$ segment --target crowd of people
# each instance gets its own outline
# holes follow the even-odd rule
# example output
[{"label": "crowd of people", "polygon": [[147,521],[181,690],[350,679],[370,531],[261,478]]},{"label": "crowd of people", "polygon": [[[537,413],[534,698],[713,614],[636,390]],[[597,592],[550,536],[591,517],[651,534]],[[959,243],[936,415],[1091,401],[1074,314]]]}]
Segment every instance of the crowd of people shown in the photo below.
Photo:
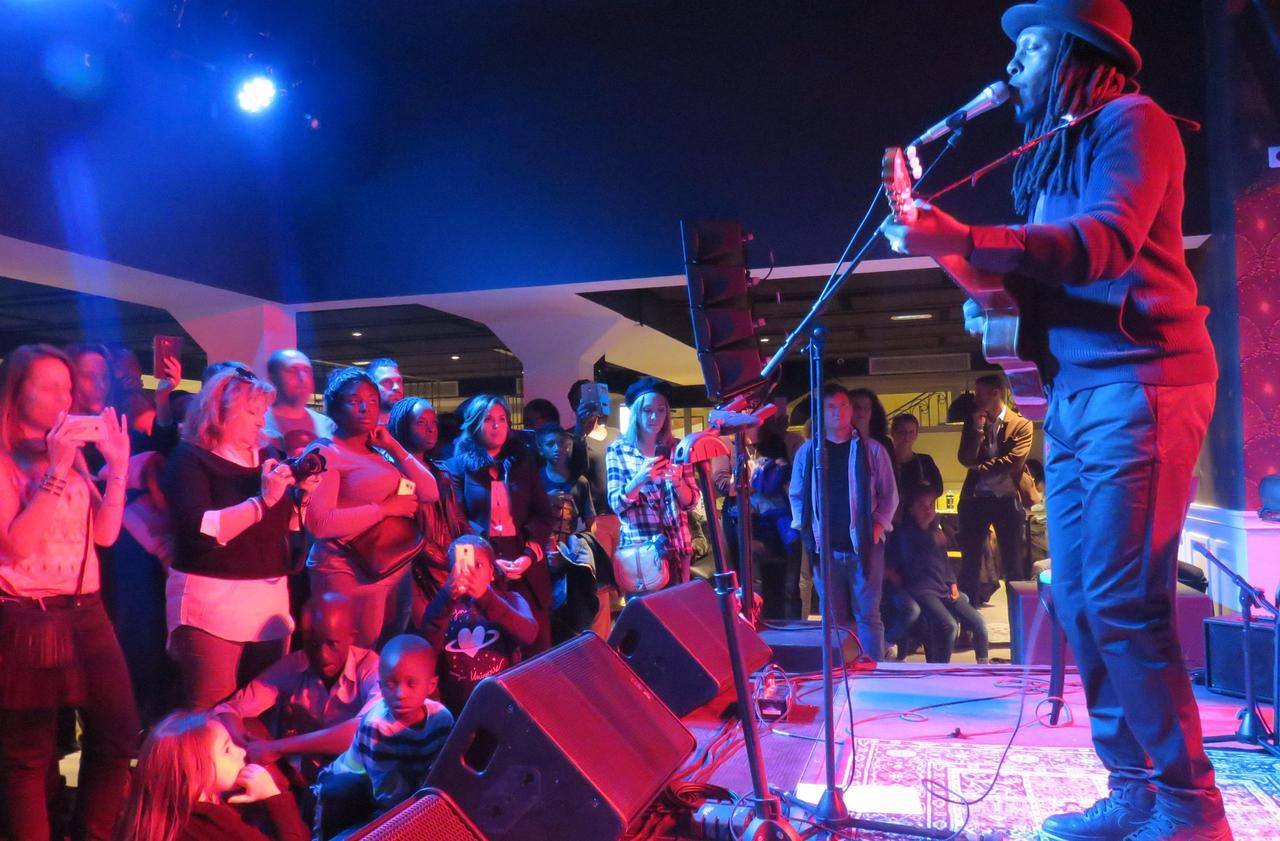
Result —
[{"label": "crowd of people", "polygon": [[[152,841],[179,839],[342,837],[419,788],[452,723],[478,682],[589,628],[604,636],[620,601],[681,583],[703,572],[705,518],[751,516],[766,551],[760,559],[766,617],[807,617],[809,569],[820,570],[809,443],[776,418],[746,436],[752,494],[749,509],[707,507],[690,466],[674,463],[670,388],[647,376],[627,388],[623,429],[609,429],[591,383],[574,383],[568,395],[578,414],[567,428],[550,400],[528,400],[519,431],[503,396],[474,395],[447,425],[428,399],[404,395],[403,377],[393,359],[333,371],[323,389],[323,412],[311,407],[316,387],[310,359],[294,348],[272,354],[263,377],[236,360],[210,364],[195,395],[176,391],[183,372],[167,360],[152,395],[142,391],[136,358],[97,345],[17,347],[0,369],[0,575],[0,837],[18,841],[63,837]],[[827,594],[840,621],[875,660],[920,641],[932,662],[947,662],[963,625],[981,662],[989,656],[969,544],[957,576],[934,510],[943,485],[936,463],[913,449],[920,423],[908,414],[889,421],[875,393],[824,388],[833,591]],[[984,378],[958,454],[971,473],[961,503],[960,523],[991,522],[1008,487],[1018,488],[1030,441],[995,379]],[[58,761],[79,745],[79,789],[69,826],[60,825]],[[1001,532],[1007,576],[1025,575],[1025,559],[1011,557]]]}]

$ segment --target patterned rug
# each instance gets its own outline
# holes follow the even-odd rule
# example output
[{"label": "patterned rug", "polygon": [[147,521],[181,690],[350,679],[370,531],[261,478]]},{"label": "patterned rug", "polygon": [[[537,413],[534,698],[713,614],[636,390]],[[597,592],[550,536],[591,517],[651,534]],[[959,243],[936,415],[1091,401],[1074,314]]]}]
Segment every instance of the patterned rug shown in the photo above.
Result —
[{"label": "patterned rug", "polygon": [[[871,739],[857,739],[857,765],[847,798],[851,808],[862,817],[955,830],[965,823],[965,807],[945,802],[946,795],[935,785],[926,793],[924,780],[933,780],[970,801],[980,796],[990,784],[1004,746],[956,742],[915,742]],[[1106,774],[1091,748],[1021,747],[1015,745],[1009,752],[997,783],[987,797],[972,807],[966,830],[975,838],[987,833],[1010,839],[1034,839],[1040,823],[1050,814],[1084,808],[1106,793]],[[1280,833],[1280,761],[1261,754],[1218,750],[1211,753],[1236,841],[1274,841]],[[869,811],[888,808],[893,812]]]}]

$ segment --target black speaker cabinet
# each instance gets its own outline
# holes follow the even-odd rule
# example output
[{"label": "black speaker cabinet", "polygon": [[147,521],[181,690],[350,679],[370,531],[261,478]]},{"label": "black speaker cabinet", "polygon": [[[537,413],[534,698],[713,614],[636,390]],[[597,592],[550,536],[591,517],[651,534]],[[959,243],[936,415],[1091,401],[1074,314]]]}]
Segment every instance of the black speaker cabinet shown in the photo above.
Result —
[{"label": "black speaker cabinet", "polygon": [[392,810],[351,837],[350,841],[487,841],[481,833],[444,792],[429,788],[424,788]]},{"label": "black speaker cabinet", "polygon": [[589,631],[518,666],[483,680],[470,697],[428,776],[428,785],[446,791],[490,841],[614,841],[653,801],[695,749],[695,739],[682,723],[602,639]]},{"label": "black speaker cabinet", "polygon": [[[1243,626],[1239,614],[1227,617],[1215,617],[1204,620],[1204,641],[1207,654],[1206,669],[1206,687],[1215,693],[1237,697],[1245,697],[1244,667],[1242,642]],[[1256,616],[1250,630],[1250,659],[1251,677],[1258,702],[1272,703],[1273,697],[1273,676],[1275,672],[1275,630],[1268,615],[1265,622],[1259,622]]]},{"label": "black speaker cabinet", "polygon": [[[773,661],[785,671],[791,674],[802,674],[822,671],[822,635],[821,622],[811,621],[791,621],[774,625],[761,631],[760,636],[773,652]],[[844,666],[852,664],[860,653],[858,644],[852,634],[845,633],[838,627],[833,630],[833,635],[839,640],[837,663],[842,657]]]},{"label": "black speaker cabinet", "polygon": [[[715,591],[706,581],[696,580],[630,600],[621,612],[609,637],[609,643],[635,672],[679,717],[713,700],[732,686],[732,674],[723,620]],[[739,621],[737,631],[748,674],[760,668],[770,660],[772,652],[760,636],[744,621]]]},{"label": "black speaker cabinet", "polygon": [[[1010,631],[1012,663],[1050,665],[1054,627],[1039,600],[1036,581],[1008,581],[1006,585]],[[1200,629],[1202,623],[1212,615],[1212,602],[1208,596],[1182,584],[1178,584],[1175,597],[1176,614],[1175,627],[1188,669],[1202,668],[1206,661],[1205,638]],[[1075,664],[1068,645],[1065,661],[1067,665]]]}]

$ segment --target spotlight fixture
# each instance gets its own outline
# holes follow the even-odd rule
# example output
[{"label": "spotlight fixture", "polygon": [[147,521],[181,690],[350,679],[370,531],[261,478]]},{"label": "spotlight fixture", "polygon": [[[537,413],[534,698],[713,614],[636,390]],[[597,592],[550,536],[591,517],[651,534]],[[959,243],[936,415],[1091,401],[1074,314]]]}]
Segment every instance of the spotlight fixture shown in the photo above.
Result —
[{"label": "spotlight fixture", "polygon": [[352,337],[354,337],[358,338],[363,336],[364,334],[362,332],[358,331],[353,331],[351,334]]},{"label": "spotlight fixture", "polygon": [[759,340],[762,343],[768,343],[772,340],[767,336],[761,336]]},{"label": "spotlight fixture", "polygon": [[895,314],[889,317],[891,321],[900,322],[931,320],[933,317],[933,313],[906,313],[902,314]]},{"label": "spotlight fixture", "polygon": [[247,113],[256,114],[265,110],[273,104],[277,94],[276,84],[269,78],[259,75],[249,79],[242,84],[237,95],[237,100],[240,108]]},{"label": "spotlight fixture", "polygon": [[460,355],[451,355],[451,360],[456,361],[460,360],[461,359]]}]

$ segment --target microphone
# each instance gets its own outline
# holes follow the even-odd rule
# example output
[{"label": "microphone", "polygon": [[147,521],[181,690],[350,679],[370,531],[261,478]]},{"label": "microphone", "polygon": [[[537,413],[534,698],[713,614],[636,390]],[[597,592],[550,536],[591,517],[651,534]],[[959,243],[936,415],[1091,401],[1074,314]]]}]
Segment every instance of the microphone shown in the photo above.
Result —
[{"label": "microphone", "polygon": [[986,87],[976,96],[958,110],[945,119],[932,126],[909,145],[918,147],[933,142],[956,130],[972,119],[1003,104],[1009,99],[1010,91],[1008,84],[1002,81],[997,81]]}]

